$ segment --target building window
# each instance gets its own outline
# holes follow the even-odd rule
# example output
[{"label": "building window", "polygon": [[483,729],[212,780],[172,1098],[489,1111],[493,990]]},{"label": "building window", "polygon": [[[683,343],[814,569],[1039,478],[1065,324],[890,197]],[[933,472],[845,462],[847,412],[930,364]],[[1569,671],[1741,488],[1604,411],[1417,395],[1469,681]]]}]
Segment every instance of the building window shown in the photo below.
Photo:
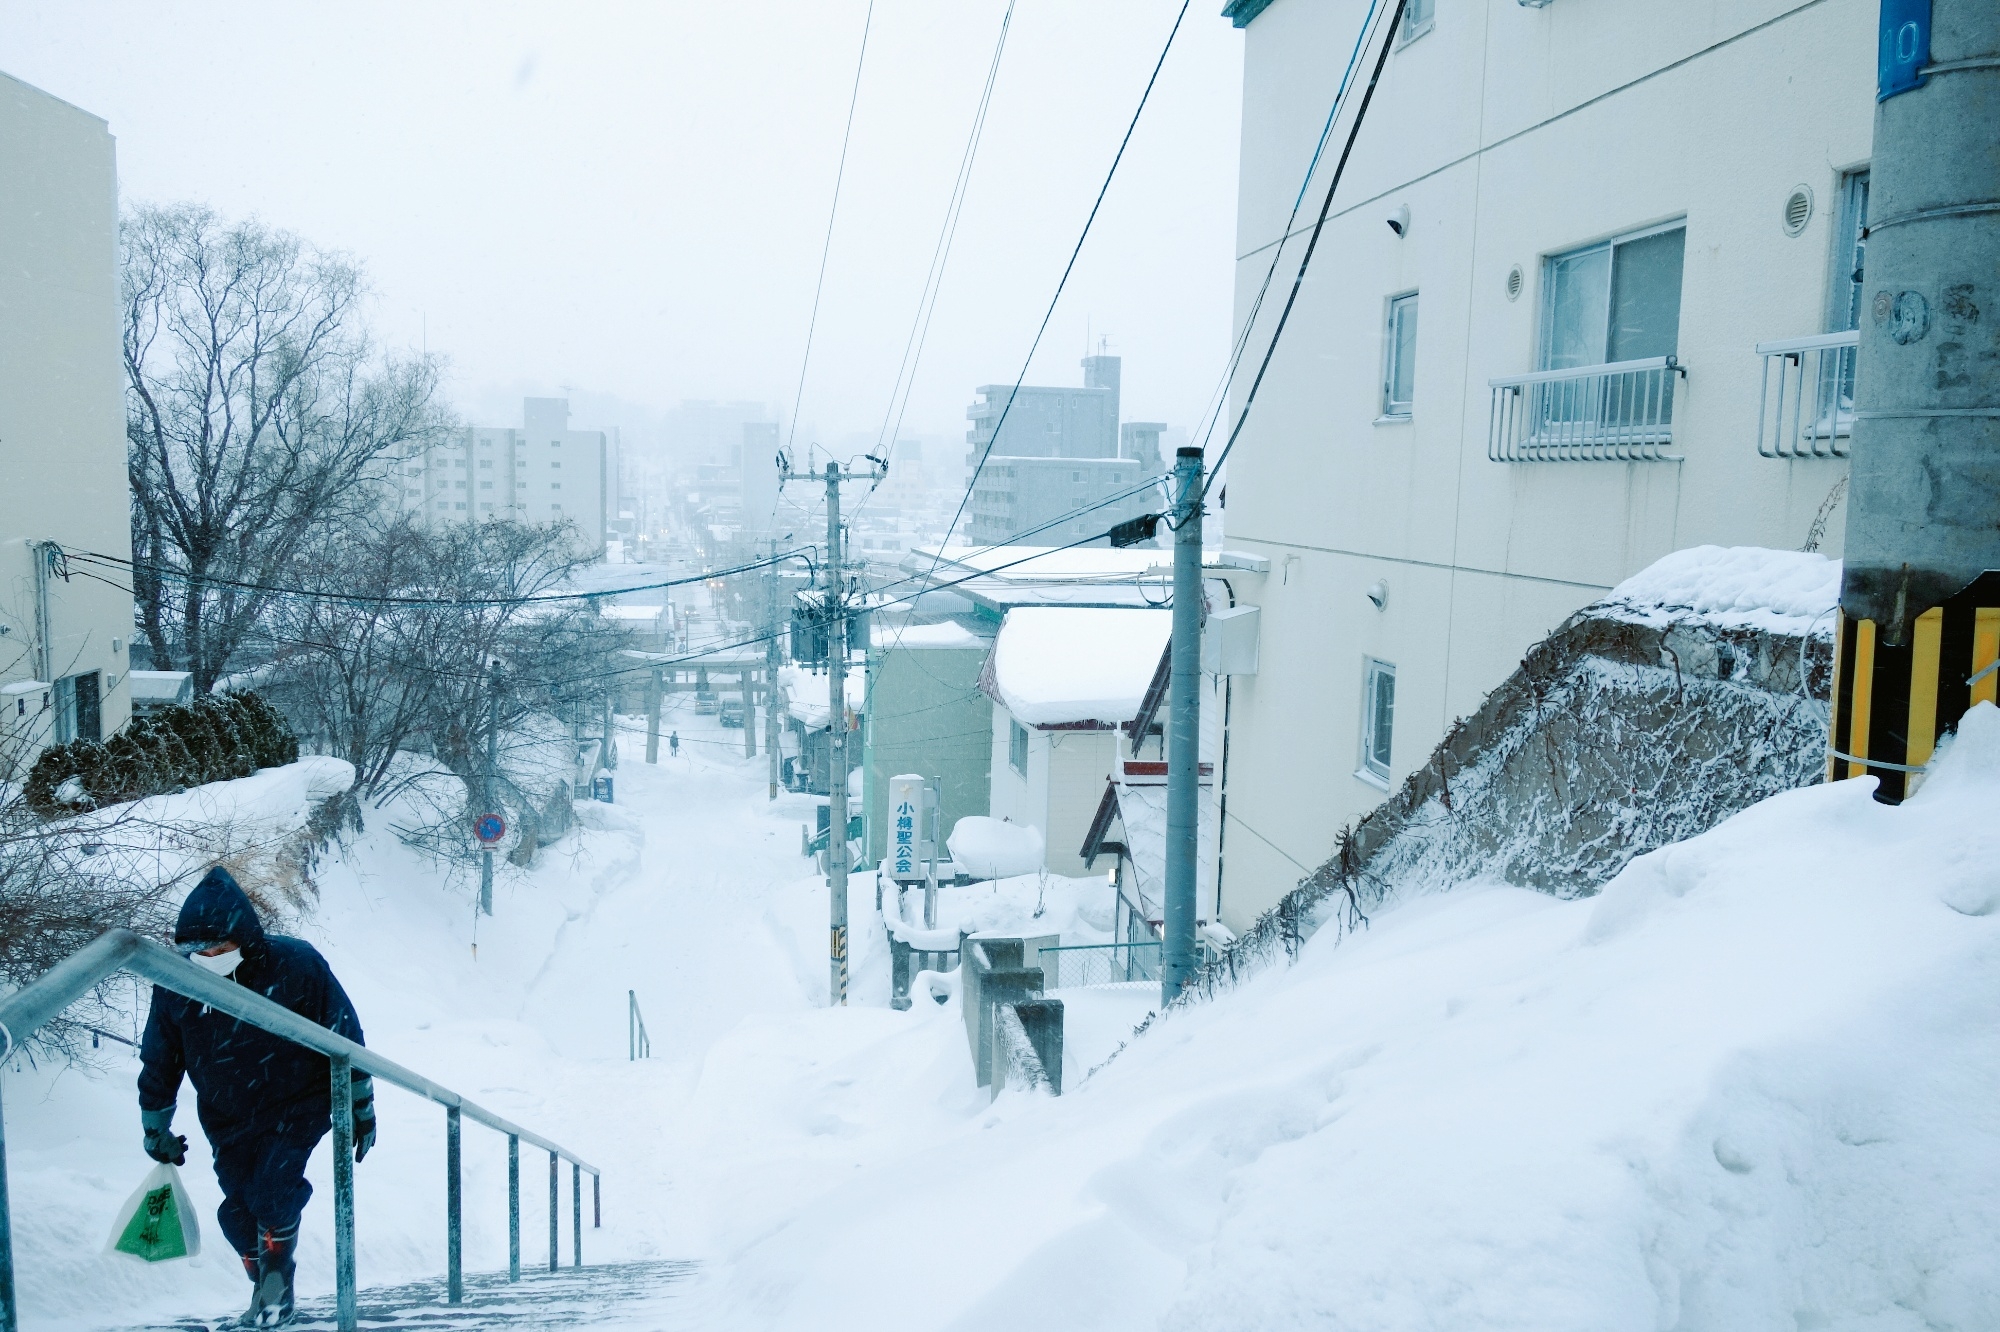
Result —
[{"label": "building window", "polygon": [[1395,666],[1370,658],[1365,661],[1360,775],[1371,777],[1385,785],[1389,778],[1392,753],[1395,688]]},{"label": "building window", "polygon": [[484,469],[489,469],[493,466],[492,459],[479,459],[479,466]]},{"label": "building window", "polygon": [[561,463],[558,459],[551,462],[551,468],[559,469],[561,467]]},{"label": "building window", "polygon": [[551,504],[551,511],[558,513],[562,512],[562,507],[559,503]]},{"label": "building window", "polygon": [[1014,771],[1025,778],[1027,774],[1029,733],[1018,721],[1010,717],[1009,750],[1009,762]]},{"label": "building window", "polygon": [[1385,358],[1382,415],[1392,417],[1407,417],[1412,411],[1418,306],[1417,293],[1410,293],[1390,299],[1388,305],[1385,335]]},{"label": "building window", "polygon": [[1839,230],[1836,235],[1828,331],[1845,331],[1859,328],[1861,310],[1870,171],[1863,169],[1844,174],[1841,182]]},{"label": "building window", "polygon": [[440,510],[448,510],[449,506],[447,501],[439,501],[436,507]]},{"label": "building window", "polygon": [[459,502],[455,504],[455,511],[464,511],[467,505],[463,502]]},{"label": "building window", "polygon": [[1435,0],[1407,0],[1398,41],[1399,45],[1411,42],[1429,32],[1434,25],[1435,13]]},{"label": "building window", "polygon": [[54,739],[58,745],[76,740],[101,741],[101,680],[99,672],[88,672],[61,678],[55,682],[55,698]]},{"label": "building window", "polygon": [[552,482],[550,487],[552,490],[561,488],[561,482]]},{"label": "building window", "polygon": [[1545,305],[1540,369],[1565,369],[1676,355],[1686,226],[1678,222],[1548,258],[1545,265]]}]

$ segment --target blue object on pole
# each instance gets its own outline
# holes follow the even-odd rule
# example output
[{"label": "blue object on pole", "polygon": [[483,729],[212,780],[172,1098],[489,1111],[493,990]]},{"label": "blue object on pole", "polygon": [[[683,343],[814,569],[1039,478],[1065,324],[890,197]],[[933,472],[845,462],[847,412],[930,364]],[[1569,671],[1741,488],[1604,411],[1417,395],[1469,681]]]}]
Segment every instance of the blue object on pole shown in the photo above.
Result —
[{"label": "blue object on pole", "polygon": [[1878,102],[1921,86],[1927,81],[1920,71],[1930,63],[1931,0],[1881,0],[1878,48]]},{"label": "blue object on pole", "polygon": [[476,839],[483,844],[490,845],[501,840],[505,833],[506,826],[503,818],[499,814],[489,813],[480,816],[475,822],[474,831]]},{"label": "blue object on pole", "polygon": [[603,803],[614,803],[614,794],[613,777],[608,774],[598,774],[592,781],[592,798]]}]

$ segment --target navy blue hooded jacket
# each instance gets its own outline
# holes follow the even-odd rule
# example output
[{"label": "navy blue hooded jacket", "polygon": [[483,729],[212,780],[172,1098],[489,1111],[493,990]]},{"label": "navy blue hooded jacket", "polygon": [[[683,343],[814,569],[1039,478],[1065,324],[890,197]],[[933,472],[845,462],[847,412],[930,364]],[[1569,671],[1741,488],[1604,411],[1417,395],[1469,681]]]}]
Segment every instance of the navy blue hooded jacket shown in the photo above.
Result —
[{"label": "navy blue hooded jacket", "polygon": [[[141,1111],[173,1107],[184,1072],[197,1089],[199,1122],[216,1148],[250,1135],[315,1138],[329,1129],[330,1067],[328,1057],[155,985],[141,1049],[142,1068],[138,1084]],[[251,903],[226,869],[211,869],[183,903],[175,934],[176,943],[233,941],[245,955],[232,977],[239,983],[359,1044],[364,1038],[353,1006],[319,951],[303,940],[264,932]]]}]

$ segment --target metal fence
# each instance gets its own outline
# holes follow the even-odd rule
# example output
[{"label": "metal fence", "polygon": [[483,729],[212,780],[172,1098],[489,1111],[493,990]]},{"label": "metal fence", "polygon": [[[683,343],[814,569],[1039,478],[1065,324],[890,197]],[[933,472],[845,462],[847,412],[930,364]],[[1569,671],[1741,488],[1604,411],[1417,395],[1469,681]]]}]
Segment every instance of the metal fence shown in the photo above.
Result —
[{"label": "metal fence", "polygon": [[1039,964],[1044,972],[1046,990],[1106,985],[1133,982],[1159,982],[1161,945],[1158,940],[1094,945],[1044,946],[1039,951]]},{"label": "metal fence", "polygon": [[[355,1332],[359,1324],[354,1233],[352,1075],[357,1070],[444,1106],[447,1131],[447,1303],[463,1302],[461,1122],[468,1118],[507,1136],[509,1166],[509,1280],[520,1279],[520,1146],[524,1142],[549,1154],[549,1270],[558,1269],[560,1161],[572,1165],[573,1265],[581,1267],[581,1175],[593,1177],[593,1228],[601,1224],[600,1171],[560,1145],[520,1127],[428,1079],[293,1012],[239,984],[201,970],[162,945],[119,928],[109,931],[0,1003],[0,1058],[107,978],[123,970],[329,1057],[335,1232],[337,1321],[342,1332]],[[0,1114],[0,1332],[16,1332],[18,1313],[6,1179],[4,1117]]]},{"label": "metal fence", "polygon": [[1657,357],[1491,379],[1488,457],[1495,462],[1576,461],[1681,461],[1680,457],[1665,451],[1673,445],[1672,421],[1676,381],[1687,373],[1674,357]]},{"label": "metal fence", "polygon": [[1758,423],[1758,453],[1765,458],[1847,458],[1853,422],[1855,361],[1859,335],[1857,329],[1757,344],[1754,351],[1764,359]]}]

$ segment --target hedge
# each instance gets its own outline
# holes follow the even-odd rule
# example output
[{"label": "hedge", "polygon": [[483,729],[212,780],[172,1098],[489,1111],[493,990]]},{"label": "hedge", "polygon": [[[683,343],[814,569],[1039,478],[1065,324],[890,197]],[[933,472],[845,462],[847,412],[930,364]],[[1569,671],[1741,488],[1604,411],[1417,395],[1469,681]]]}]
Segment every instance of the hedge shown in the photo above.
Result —
[{"label": "hedge", "polygon": [[[256,692],[248,692],[203,696],[187,706],[168,706],[139,717],[107,741],[79,740],[47,748],[27,774],[23,795],[30,808],[44,817],[55,817],[248,775],[262,768],[281,766],[298,760],[298,740],[282,716]],[[58,799],[57,790],[74,776],[88,799],[80,802]]]}]

